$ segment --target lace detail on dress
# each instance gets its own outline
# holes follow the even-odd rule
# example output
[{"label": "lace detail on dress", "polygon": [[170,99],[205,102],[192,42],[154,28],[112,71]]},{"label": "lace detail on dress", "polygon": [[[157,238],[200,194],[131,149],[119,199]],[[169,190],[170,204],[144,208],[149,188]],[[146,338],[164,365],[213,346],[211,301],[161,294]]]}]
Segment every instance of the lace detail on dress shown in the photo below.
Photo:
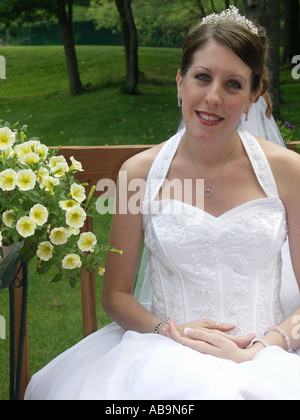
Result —
[{"label": "lace detail on dress", "polygon": [[[181,312],[179,308],[183,304],[180,296],[183,288],[189,302],[189,320],[194,320],[205,317],[212,318],[221,317],[224,321],[233,323],[237,325],[235,333],[239,333],[245,317],[251,310],[251,298],[254,298],[254,289],[258,289],[256,310],[260,313],[259,318],[269,319],[266,315],[273,301],[269,291],[274,291],[274,317],[281,320],[282,310],[279,301],[280,281],[281,277],[274,272],[274,263],[279,257],[281,247],[286,239],[287,229],[280,229],[277,241],[273,248],[269,248],[274,236],[274,228],[281,224],[284,213],[283,203],[278,202],[276,210],[273,201],[268,205],[264,204],[257,207],[254,216],[252,208],[234,219],[234,223],[230,223],[219,230],[211,229],[211,225],[191,226],[185,223],[183,215],[153,215],[156,237],[160,237],[158,250],[156,241],[152,238],[150,249],[152,256],[164,269],[169,284],[171,279],[173,287],[169,289],[169,303],[164,314],[160,302],[166,299],[161,290],[159,275],[152,267],[152,280],[155,297],[155,309],[160,308],[159,313],[163,320],[171,314],[176,319]],[[194,243],[198,243],[199,253],[185,254],[183,250],[192,247]],[[255,276],[255,285],[251,278],[254,266],[260,267],[260,272]],[[227,294],[222,303],[217,297],[222,289],[227,290]],[[168,255],[168,259],[173,261],[172,269],[166,260],[162,255]],[[182,273],[186,283],[182,283],[176,273]],[[280,271],[280,262],[275,264]],[[147,237],[145,241],[147,247],[149,242]],[[261,267],[262,261],[267,265]],[[223,309],[216,310],[218,306]]]},{"label": "lace detail on dress", "polygon": [[145,232],[148,223],[151,218],[152,210],[152,204],[159,191],[160,187],[161,187],[169,169],[171,163],[181,139],[183,132],[180,132],[167,141],[158,154],[149,172],[147,180],[147,186],[145,196],[143,203],[143,211],[144,215],[143,220],[143,227]]},{"label": "lace detail on dress", "polygon": [[[287,237],[287,225],[284,205],[277,196],[277,188],[268,163],[257,141],[253,136],[239,132],[259,181],[264,189],[267,198],[256,200],[237,207],[217,218],[190,206],[170,199],[174,208],[179,205],[182,211],[164,214],[162,202],[156,202],[156,212],[148,217],[145,226],[145,244],[150,252],[150,268],[153,291],[152,312],[165,321],[168,316],[173,316],[178,324],[205,318],[234,323],[236,327],[233,334],[259,333],[272,324],[277,324],[281,321],[283,314],[279,295],[281,283],[281,248]],[[161,151],[151,170],[151,176],[160,176],[160,184],[164,180],[180,140],[175,135]],[[195,223],[195,217],[201,221]],[[154,190],[155,197],[159,190]]]},{"label": "lace detail on dress", "polygon": [[278,196],[278,192],[276,184],[270,167],[268,163],[267,159],[262,150],[256,138],[246,131],[241,128],[238,132],[245,148],[252,165],[256,174],[257,178],[268,197],[272,197]]},{"label": "lace detail on dress", "polygon": [[132,360],[130,363],[126,376],[122,379],[121,384],[120,384],[123,390],[123,392],[128,392],[135,382],[137,375],[138,369],[136,365],[136,360]]}]

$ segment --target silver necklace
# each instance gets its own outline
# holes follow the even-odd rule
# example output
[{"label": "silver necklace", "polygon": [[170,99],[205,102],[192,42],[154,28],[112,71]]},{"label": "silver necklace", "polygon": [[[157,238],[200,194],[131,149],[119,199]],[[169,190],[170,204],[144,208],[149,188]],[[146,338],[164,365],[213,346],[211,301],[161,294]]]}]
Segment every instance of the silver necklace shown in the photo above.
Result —
[{"label": "silver necklace", "polygon": [[[224,163],[220,168],[217,174],[213,179],[212,181],[208,186],[204,188],[204,194],[207,199],[211,198],[214,193],[213,188],[215,181],[220,174],[223,170],[230,159],[230,158],[233,153],[238,142],[236,141],[233,147]],[[186,146],[185,138],[183,138],[184,145],[186,150],[193,165],[196,170],[196,172],[199,172],[199,170],[194,161],[193,157],[188,149],[187,144]]]}]

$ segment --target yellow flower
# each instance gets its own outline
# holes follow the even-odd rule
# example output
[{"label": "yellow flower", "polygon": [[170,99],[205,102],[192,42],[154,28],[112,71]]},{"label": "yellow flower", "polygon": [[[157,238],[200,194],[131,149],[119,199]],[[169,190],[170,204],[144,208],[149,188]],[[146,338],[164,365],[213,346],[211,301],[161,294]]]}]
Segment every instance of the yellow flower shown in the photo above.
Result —
[{"label": "yellow flower", "polygon": [[49,176],[43,180],[42,181],[40,184],[40,187],[46,189],[46,191],[50,191],[53,190],[54,187],[60,183],[58,179],[57,179],[53,177]]},{"label": "yellow flower", "polygon": [[79,235],[80,231],[80,229],[78,228],[71,228],[70,226],[68,227],[67,228],[67,232],[68,230],[69,237],[73,235],[75,235],[75,236]]},{"label": "yellow flower", "polygon": [[42,167],[36,171],[37,179],[40,184],[47,180],[47,179],[49,176],[49,172],[46,168]]},{"label": "yellow flower", "polygon": [[70,199],[71,200],[61,201],[59,203],[60,208],[66,211],[74,207],[75,206],[79,206],[79,203],[75,201]]},{"label": "yellow flower", "polygon": [[41,146],[41,142],[38,140],[30,140],[27,142],[32,151],[34,151],[39,147]]},{"label": "yellow flower", "polygon": [[49,165],[51,169],[51,170],[59,163],[67,164],[66,160],[64,156],[55,156],[51,157],[49,161]]},{"label": "yellow flower", "polygon": [[98,275],[103,276],[105,272],[105,268],[101,267],[103,266],[98,266]]},{"label": "yellow flower", "polygon": [[46,159],[49,152],[49,150],[47,146],[43,144],[40,144],[39,146],[35,148],[35,153],[37,153],[40,157],[40,158],[44,160]]},{"label": "yellow flower", "polygon": [[13,157],[13,148],[11,146],[7,147],[4,151],[4,157],[7,158]]},{"label": "yellow flower", "polygon": [[86,214],[84,210],[79,206],[76,206],[66,211],[66,224],[72,228],[81,228],[84,224],[84,222],[86,218]]},{"label": "yellow flower", "polygon": [[16,145],[14,149],[15,154],[17,155],[19,159],[24,155],[28,153],[35,152],[36,148],[40,147],[41,145],[42,144],[38,141],[31,140],[17,145]]},{"label": "yellow flower", "polygon": [[37,225],[41,226],[45,224],[47,221],[49,213],[48,212],[47,208],[40,204],[37,204],[33,206],[30,211],[29,216],[33,218],[37,224]]},{"label": "yellow flower", "polygon": [[81,185],[74,183],[71,187],[71,192],[72,198],[80,203],[85,200],[86,196],[85,192],[85,188]]},{"label": "yellow flower", "polygon": [[73,156],[71,157],[70,158],[70,159],[72,163],[72,164],[70,168],[70,170],[74,170],[82,172],[83,170],[81,162],[77,161]]},{"label": "yellow flower", "polygon": [[26,238],[33,235],[35,232],[36,227],[36,223],[31,217],[25,216],[21,218],[18,221],[16,225],[16,229],[21,236],[25,238]]},{"label": "yellow flower", "polygon": [[0,173],[0,188],[4,191],[9,191],[14,190],[15,187],[17,182],[17,173],[12,169],[7,169]]},{"label": "yellow flower", "polygon": [[9,210],[8,210],[4,212],[3,212],[2,216],[2,220],[4,224],[8,227],[12,227],[13,224],[15,220],[15,213],[13,209]]},{"label": "yellow flower", "polygon": [[20,170],[17,174],[17,185],[21,191],[25,191],[34,189],[36,181],[36,176],[34,172],[32,170],[28,169],[29,170]]},{"label": "yellow flower", "polygon": [[7,147],[12,146],[15,142],[15,134],[7,127],[3,127],[1,128],[0,129],[0,150],[5,150]]},{"label": "yellow flower", "polygon": [[40,260],[47,261],[49,261],[53,256],[53,252],[52,254],[53,249],[53,245],[48,241],[44,241],[44,242],[39,243],[36,253],[36,254]]},{"label": "yellow flower", "polygon": [[62,267],[65,269],[73,269],[80,268],[82,265],[82,263],[79,256],[75,254],[67,254],[62,261]]},{"label": "yellow flower", "polygon": [[38,154],[32,152],[24,154],[20,159],[21,164],[22,163],[26,163],[32,166],[37,163],[39,162],[40,158]]},{"label": "yellow flower", "polygon": [[91,232],[86,232],[81,234],[77,243],[79,250],[85,252],[93,252],[94,250],[95,245],[97,244],[97,240],[95,235]]},{"label": "yellow flower", "polygon": [[51,172],[53,175],[53,176],[57,178],[62,176],[67,172],[69,171],[69,167],[67,163],[65,162],[58,162],[52,169],[51,167]]},{"label": "yellow flower", "polygon": [[69,235],[69,234],[66,228],[62,227],[58,228],[56,228],[52,229],[49,237],[50,241],[55,245],[60,245],[64,244],[68,241]]}]

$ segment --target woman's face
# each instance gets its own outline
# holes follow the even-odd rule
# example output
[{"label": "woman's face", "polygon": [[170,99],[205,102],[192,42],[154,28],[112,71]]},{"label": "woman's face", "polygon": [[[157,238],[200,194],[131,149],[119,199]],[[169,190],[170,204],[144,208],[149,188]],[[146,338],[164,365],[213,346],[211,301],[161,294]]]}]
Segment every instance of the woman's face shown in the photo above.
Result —
[{"label": "woman's face", "polygon": [[215,142],[231,135],[236,128],[243,114],[246,114],[249,110],[256,97],[251,92],[252,69],[243,62],[230,48],[211,39],[199,50],[194,55],[194,59],[188,71],[184,77],[178,71],[177,78],[178,93],[182,101],[182,111],[188,135],[204,142]]}]

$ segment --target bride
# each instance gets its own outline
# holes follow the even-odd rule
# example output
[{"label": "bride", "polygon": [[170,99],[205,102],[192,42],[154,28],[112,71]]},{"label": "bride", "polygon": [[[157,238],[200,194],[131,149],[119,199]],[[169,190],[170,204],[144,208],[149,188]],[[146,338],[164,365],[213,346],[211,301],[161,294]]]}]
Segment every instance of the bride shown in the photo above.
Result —
[{"label": "bride", "polygon": [[[251,133],[275,140],[276,132],[269,134],[268,125],[274,129],[275,124],[271,117],[271,102],[267,93],[268,73],[265,65],[266,53],[266,40],[255,25],[238,14],[237,8],[232,7],[219,15],[212,14],[190,30],[183,47],[182,65],[177,75],[178,104],[182,107],[184,127],[168,141],[130,159],[121,169],[127,172],[128,183],[136,179],[146,180],[146,186],[142,213],[130,212],[113,215],[110,240],[116,248],[123,250],[123,255],[108,254],[103,293],[103,307],[115,322],[88,337],[58,357],[33,376],[25,395],[25,399],[159,399],[300,399],[300,360],[296,351],[300,346],[299,324],[300,312],[296,278],[300,283],[300,220],[300,160],[299,155]],[[140,301],[133,295],[134,281],[143,240],[149,256],[149,269],[151,284],[151,302],[144,302],[145,283],[141,286]],[[287,233],[292,264],[282,267],[282,247],[286,245]],[[167,188],[171,183],[185,188]],[[128,209],[133,192],[128,194]],[[287,288],[281,290],[282,279]],[[256,124],[261,120],[263,131]],[[197,200],[200,188],[202,200]]]}]

